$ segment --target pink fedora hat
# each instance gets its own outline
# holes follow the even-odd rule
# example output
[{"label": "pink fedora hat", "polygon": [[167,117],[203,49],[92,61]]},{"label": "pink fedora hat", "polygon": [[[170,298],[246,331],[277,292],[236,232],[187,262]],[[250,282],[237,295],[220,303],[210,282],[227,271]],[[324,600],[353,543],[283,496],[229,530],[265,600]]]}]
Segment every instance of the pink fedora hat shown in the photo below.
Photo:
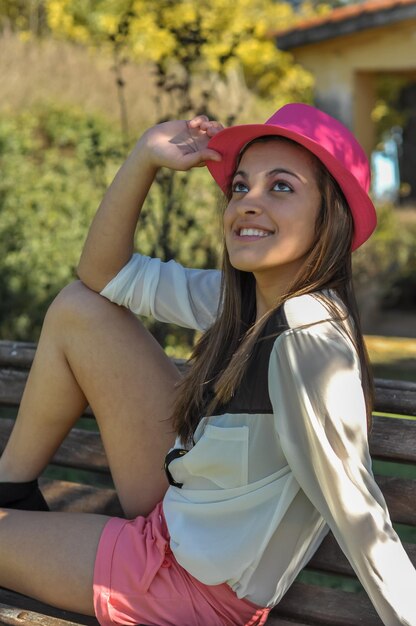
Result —
[{"label": "pink fedora hat", "polygon": [[208,146],[223,155],[221,162],[207,161],[207,166],[212,176],[226,194],[236,167],[239,154],[245,145],[256,138],[268,135],[286,137],[295,141],[309,150],[323,163],[342,189],[352,213],[354,222],[354,231],[352,250],[354,250],[367,240],[376,227],[377,218],[375,208],[368,194],[370,183],[370,167],[365,153],[351,132],[337,120],[312,106],[299,103],[294,103],[283,106],[263,124],[254,124],[234,126],[221,131],[210,140]]}]

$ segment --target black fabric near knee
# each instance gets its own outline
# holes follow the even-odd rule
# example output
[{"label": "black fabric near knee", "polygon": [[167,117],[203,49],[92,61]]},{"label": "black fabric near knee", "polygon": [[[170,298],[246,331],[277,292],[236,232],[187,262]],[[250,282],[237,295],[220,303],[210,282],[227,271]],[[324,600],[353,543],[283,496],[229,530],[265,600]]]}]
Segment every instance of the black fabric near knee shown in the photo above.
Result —
[{"label": "black fabric near knee", "polygon": [[10,482],[0,482],[0,507],[23,510],[28,510],[49,511],[49,508],[38,486],[38,480],[32,480],[34,481],[16,483]]}]

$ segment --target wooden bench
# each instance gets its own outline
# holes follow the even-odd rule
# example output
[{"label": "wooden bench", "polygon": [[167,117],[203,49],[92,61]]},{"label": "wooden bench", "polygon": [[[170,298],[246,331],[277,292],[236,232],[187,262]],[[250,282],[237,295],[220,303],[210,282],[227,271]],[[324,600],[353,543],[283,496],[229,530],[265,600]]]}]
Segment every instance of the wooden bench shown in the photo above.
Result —
[{"label": "wooden bench", "polygon": [[[378,626],[382,624],[365,593],[345,590],[359,585],[352,569],[330,534],[281,602],[272,612],[268,622],[272,626]],[[40,484],[52,510],[96,512],[121,516],[120,506],[111,484],[106,458],[97,431],[74,428],[52,460],[53,467],[84,470],[86,479],[81,483],[79,477],[75,483],[61,478],[41,477]],[[395,462],[396,476],[378,475],[377,480],[384,493],[394,522],[405,526],[410,542],[405,540],[404,545],[414,564],[416,564],[416,421],[408,419],[394,419],[375,415],[370,442],[372,456],[376,461],[376,474],[379,470],[379,461]],[[62,611],[42,604],[10,591],[0,589],[0,624],[16,625],[61,626],[72,624],[98,625],[95,619]],[[35,350],[35,344],[4,342],[0,343],[0,409],[4,412],[18,406]],[[416,417],[416,383],[382,380],[376,380],[376,411]],[[3,417],[0,421],[0,452],[4,448],[13,424],[13,418]],[[91,476],[101,477],[102,487],[91,486]],[[87,412],[89,422],[94,424],[92,414]],[[176,364],[183,368],[183,361]]]}]

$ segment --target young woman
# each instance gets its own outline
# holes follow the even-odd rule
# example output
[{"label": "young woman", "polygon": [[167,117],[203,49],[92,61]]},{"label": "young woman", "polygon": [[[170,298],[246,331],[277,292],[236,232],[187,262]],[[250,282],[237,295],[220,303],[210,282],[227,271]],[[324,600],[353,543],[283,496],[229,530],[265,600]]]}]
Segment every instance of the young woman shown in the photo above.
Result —
[{"label": "young woman", "polygon": [[[369,169],[365,155],[350,132],[336,120],[309,105],[290,104],[277,111],[266,123],[226,128],[203,117],[157,125],[144,134],[112,183],[91,226],[78,271],[81,281],[63,290],[48,312],[16,424],[0,465],[0,584],[70,610],[96,615],[101,624],[130,624],[204,626],[264,623],[271,607],[277,604],[330,528],[346,554],[386,626],[416,626],[416,573],[391,524],[385,503],[372,475],[367,439],[371,413],[371,381],[351,283],[351,253],[368,238],[376,225],[375,210],[368,195]],[[187,170],[205,164],[228,198],[223,218],[225,248],[222,271],[185,269],[178,264],[133,254],[134,233],[143,202],[159,167]],[[119,497],[127,518],[17,510],[46,508],[35,480],[89,401],[96,416]],[[191,359],[190,373],[184,380],[143,326],[130,311],[204,331]]]}]

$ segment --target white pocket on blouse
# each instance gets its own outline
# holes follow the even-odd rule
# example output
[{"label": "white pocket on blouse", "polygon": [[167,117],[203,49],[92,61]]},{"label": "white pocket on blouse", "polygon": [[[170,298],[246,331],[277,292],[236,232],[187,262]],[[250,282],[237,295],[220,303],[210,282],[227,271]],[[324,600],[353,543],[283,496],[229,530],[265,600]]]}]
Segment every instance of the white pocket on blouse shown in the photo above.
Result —
[{"label": "white pocket on blouse", "polygon": [[222,488],[232,488],[244,486],[248,481],[248,454],[249,432],[248,426],[231,427],[223,428],[207,424],[200,438],[191,450],[182,458],[183,464],[187,471],[194,476],[198,476],[207,479]]}]

